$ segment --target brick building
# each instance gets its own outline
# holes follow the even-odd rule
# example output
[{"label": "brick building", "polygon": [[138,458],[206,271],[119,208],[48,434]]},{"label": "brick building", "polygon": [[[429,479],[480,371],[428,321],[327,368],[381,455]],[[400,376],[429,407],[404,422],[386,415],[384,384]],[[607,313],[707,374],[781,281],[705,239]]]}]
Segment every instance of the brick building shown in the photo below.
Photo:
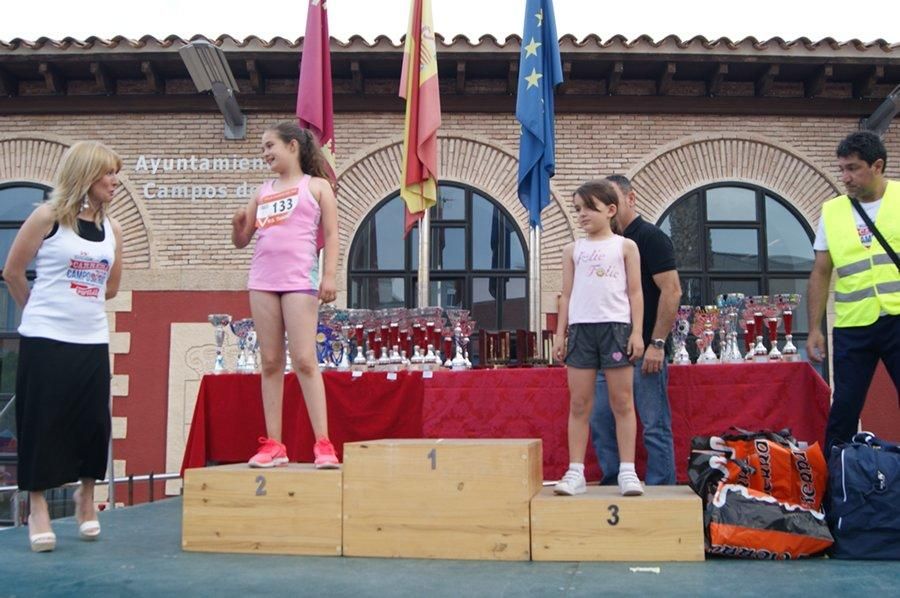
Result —
[{"label": "brick building", "polygon": [[[115,454],[117,474],[177,471],[199,379],[212,364],[213,346],[207,313],[249,316],[245,287],[251,249],[235,250],[230,244],[230,216],[268,174],[258,158],[260,137],[265,126],[293,116],[301,41],[218,38],[241,89],[237,99],[249,120],[246,140],[225,141],[222,120],[211,97],[198,96],[177,51],[187,42],[177,37],[73,40],[0,41],[0,236],[4,253],[32,204],[46,196],[61,154],[74,140],[98,139],[112,146],[126,161],[113,211],[125,233],[125,267],[121,295],[111,302]],[[621,173],[633,178],[643,216],[666,227],[676,243],[686,302],[704,305],[718,292],[804,292],[812,257],[811,242],[822,201],[841,192],[833,157],[837,141],[860,124],[900,82],[900,44],[796,40],[660,40],[563,36],[561,46],[565,78],[557,97],[557,175],[552,181],[553,200],[543,213],[541,305],[544,313],[555,311],[555,295],[561,287],[560,249],[578,233],[567,199],[579,183],[602,174]],[[434,216],[432,296],[443,304],[470,307],[484,328],[514,328],[527,326],[528,221],[515,193],[519,126],[514,116],[520,38],[437,38],[443,122],[439,135],[442,211]],[[396,217],[404,102],[396,96],[403,48],[381,36],[371,43],[354,36],[346,44],[332,39],[340,238],[338,305],[370,307],[414,304],[414,239],[402,241]],[[0,391],[8,400],[14,375],[17,311],[6,293],[2,295],[3,364]],[[890,382],[882,370],[880,385],[863,418],[869,428],[898,429]],[[899,177],[900,135],[895,126],[886,136],[889,176]],[[805,317],[797,325],[802,340]]]}]

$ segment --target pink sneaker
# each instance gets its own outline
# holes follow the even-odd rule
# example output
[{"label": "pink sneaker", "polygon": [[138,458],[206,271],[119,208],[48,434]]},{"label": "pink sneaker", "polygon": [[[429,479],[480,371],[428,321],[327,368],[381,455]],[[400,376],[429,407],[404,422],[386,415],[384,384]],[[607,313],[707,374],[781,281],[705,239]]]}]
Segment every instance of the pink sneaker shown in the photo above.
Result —
[{"label": "pink sneaker", "polygon": [[285,445],[273,439],[264,437],[260,437],[258,440],[261,446],[258,451],[248,462],[249,466],[255,468],[269,468],[287,464],[289,461],[286,453],[286,449]]},{"label": "pink sneaker", "polygon": [[332,444],[328,438],[322,438],[315,443],[313,449],[315,460],[314,462],[317,469],[336,469],[340,464]]}]

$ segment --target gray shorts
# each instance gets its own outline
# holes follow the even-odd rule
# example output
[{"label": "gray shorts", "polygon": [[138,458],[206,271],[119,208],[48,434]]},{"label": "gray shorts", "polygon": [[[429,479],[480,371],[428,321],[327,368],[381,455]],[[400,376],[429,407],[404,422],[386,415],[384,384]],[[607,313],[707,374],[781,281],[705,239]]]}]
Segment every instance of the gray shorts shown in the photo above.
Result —
[{"label": "gray shorts", "polygon": [[605,323],[587,323],[570,325],[568,331],[567,351],[565,361],[567,366],[583,369],[603,369],[630,366],[627,350],[627,342],[632,330],[632,324],[603,322]]}]

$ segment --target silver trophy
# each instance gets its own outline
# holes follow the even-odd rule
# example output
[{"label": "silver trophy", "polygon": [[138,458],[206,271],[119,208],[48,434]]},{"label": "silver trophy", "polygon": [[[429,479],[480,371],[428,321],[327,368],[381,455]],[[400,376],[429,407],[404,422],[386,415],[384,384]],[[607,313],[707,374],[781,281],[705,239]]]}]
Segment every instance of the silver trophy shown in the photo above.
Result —
[{"label": "silver trophy", "polygon": [[225,336],[225,328],[232,322],[232,316],[228,314],[210,314],[207,319],[214,327],[216,350],[216,354],[214,366],[212,373],[217,374],[223,373],[227,371],[224,362],[223,348]]},{"label": "silver trophy", "polygon": [[284,345],[285,357],[285,373],[291,373],[293,369],[291,356],[290,353],[289,339],[288,338],[287,333],[285,333]]},{"label": "silver trophy", "polygon": [[259,345],[256,330],[251,328],[247,335],[247,348],[246,371],[249,373],[253,373],[257,371],[257,366],[259,362],[258,355]]},{"label": "silver trophy", "polygon": [[[236,369],[237,373],[252,373],[255,369],[255,359],[248,355],[249,336],[250,332],[254,330],[254,324],[252,318],[246,318],[230,322],[230,327],[232,331],[238,339],[239,354]],[[255,332],[254,334],[254,345],[255,343]]]},{"label": "silver trophy", "polygon": [[720,335],[721,340],[720,347],[720,359],[722,363],[741,363],[745,360],[737,340],[738,318],[745,300],[744,293],[728,293],[720,295],[717,299],[717,304],[721,312],[723,325]]},{"label": "silver trophy", "polygon": [[693,306],[683,305],[679,307],[676,318],[673,324],[673,329],[672,334],[675,346],[675,352],[673,358],[673,365],[691,365],[690,356],[686,348],[686,341],[691,329],[690,322],[693,311]]},{"label": "silver trophy", "polygon": [[715,353],[712,346],[716,335],[715,330],[719,324],[719,310],[717,306],[713,305],[707,305],[707,306],[695,308],[694,316],[693,329],[694,334],[697,338],[697,344],[698,348],[701,352],[697,361],[698,364],[714,364],[718,363],[718,357]]}]

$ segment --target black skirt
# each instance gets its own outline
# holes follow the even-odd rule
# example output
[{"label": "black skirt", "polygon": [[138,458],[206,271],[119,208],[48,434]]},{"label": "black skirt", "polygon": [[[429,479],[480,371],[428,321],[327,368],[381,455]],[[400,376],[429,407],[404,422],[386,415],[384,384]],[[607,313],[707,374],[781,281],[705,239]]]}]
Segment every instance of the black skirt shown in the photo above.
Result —
[{"label": "black skirt", "polygon": [[56,487],[82,478],[103,479],[107,470],[108,447],[111,430],[110,397],[110,374],[108,344],[74,344],[43,338],[21,337],[16,383],[16,419],[18,442],[18,485],[21,490],[38,491]]}]

